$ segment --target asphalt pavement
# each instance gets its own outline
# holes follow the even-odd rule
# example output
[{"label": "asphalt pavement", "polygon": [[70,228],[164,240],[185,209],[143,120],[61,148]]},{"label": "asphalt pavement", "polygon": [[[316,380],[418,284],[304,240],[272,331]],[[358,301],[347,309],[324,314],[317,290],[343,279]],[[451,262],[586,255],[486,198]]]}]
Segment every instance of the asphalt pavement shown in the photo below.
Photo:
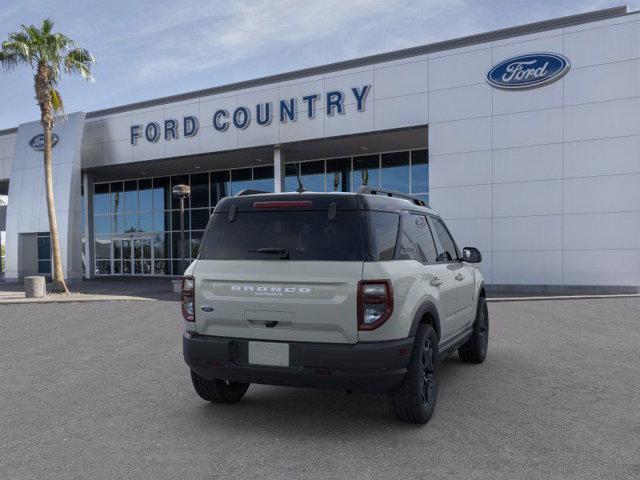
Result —
[{"label": "asphalt pavement", "polygon": [[253,385],[241,403],[229,406],[211,405],[199,399],[193,391],[181,351],[181,322],[177,302],[159,301],[0,306],[0,479],[291,479],[450,478],[477,479],[640,478],[640,299],[634,298],[490,303],[491,333],[488,361],[481,365],[463,365],[455,354],[441,366],[439,398],[434,417],[425,427],[399,423],[390,415],[383,397]]}]

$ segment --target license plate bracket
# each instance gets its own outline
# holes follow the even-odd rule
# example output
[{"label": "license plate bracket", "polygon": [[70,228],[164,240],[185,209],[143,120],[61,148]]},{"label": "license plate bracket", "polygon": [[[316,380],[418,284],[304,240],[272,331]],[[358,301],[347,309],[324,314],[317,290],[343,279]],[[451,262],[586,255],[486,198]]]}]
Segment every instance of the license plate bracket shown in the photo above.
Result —
[{"label": "license plate bracket", "polygon": [[249,364],[258,365],[279,366],[286,367],[290,367],[289,358],[289,344],[280,342],[270,342],[248,341],[248,360]]}]

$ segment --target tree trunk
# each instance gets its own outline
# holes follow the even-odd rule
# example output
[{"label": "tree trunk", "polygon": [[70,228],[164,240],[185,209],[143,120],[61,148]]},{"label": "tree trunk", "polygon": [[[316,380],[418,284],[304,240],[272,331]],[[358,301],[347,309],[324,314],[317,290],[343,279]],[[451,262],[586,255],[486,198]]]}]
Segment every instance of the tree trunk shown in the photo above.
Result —
[{"label": "tree trunk", "polygon": [[51,138],[52,128],[46,124],[44,127],[45,146],[44,155],[44,166],[48,217],[50,230],[53,259],[52,271],[53,277],[53,292],[62,293],[69,293],[64,279],[60,251],[56,212],[55,211],[53,187],[51,152]]},{"label": "tree trunk", "polygon": [[51,98],[51,73],[45,63],[39,63],[34,80],[36,98],[41,111],[41,121],[44,131],[44,166],[47,207],[51,244],[53,256],[52,260],[53,292],[60,293],[69,293],[64,278],[61,259],[57,223],[54,200],[51,152],[52,148],[52,132],[55,114]]}]

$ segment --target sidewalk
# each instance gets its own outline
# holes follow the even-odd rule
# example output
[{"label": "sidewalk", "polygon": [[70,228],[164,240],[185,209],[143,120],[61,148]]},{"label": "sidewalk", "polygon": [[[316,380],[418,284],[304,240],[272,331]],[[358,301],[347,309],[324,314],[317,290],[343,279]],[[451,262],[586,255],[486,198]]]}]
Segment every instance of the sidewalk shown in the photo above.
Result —
[{"label": "sidewalk", "polygon": [[[80,281],[68,284],[71,295],[47,293],[44,298],[35,298],[25,299],[24,294],[24,286],[20,283],[8,283],[0,282],[0,305],[24,303],[52,303],[75,302],[106,301],[145,301],[152,300],[175,301],[179,300],[179,295],[173,292],[173,287],[170,278],[135,278],[124,277],[120,278],[104,278]],[[51,286],[48,282],[46,291],[50,292]]]}]

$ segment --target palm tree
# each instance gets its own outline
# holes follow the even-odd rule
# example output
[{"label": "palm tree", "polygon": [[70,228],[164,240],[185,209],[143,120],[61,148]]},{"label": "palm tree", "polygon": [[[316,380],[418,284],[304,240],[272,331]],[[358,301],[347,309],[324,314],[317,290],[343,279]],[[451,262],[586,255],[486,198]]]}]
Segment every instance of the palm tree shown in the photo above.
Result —
[{"label": "palm tree", "polygon": [[41,114],[41,122],[44,132],[44,166],[48,216],[53,254],[53,291],[68,293],[62,269],[59,244],[59,239],[54,202],[51,159],[52,139],[52,131],[57,114],[63,113],[63,103],[57,87],[63,71],[68,74],[79,74],[88,81],[92,80],[90,68],[94,59],[86,49],[76,47],[75,43],[64,34],[52,32],[54,22],[48,18],[43,20],[40,27],[22,25],[22,31],[8,34],[8,39],[2,43],[0,50],[0,63],[6,72],[23,65],[30,66],[34,73],[35,98],[39,106]]}]

